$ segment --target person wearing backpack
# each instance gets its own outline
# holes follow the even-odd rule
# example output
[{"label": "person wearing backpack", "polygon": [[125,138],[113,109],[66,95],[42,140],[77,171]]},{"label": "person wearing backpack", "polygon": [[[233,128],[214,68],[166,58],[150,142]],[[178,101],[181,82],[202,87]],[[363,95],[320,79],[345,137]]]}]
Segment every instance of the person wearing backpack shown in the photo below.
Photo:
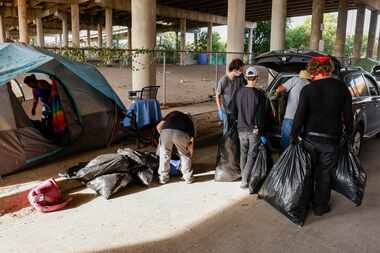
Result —
[{"label": "person wearing backpack", "polygon": [[246,71],[245,77],[248,83],[247,85],[239,89],[233,99],[232,108],[233,115],[236,117],[240,144],[240,164],[242,181],[241,182],[241,188],[247,188],[251,170],[257,157],[258,147],[260,140],[266,144],[266,139],[264,136],[264,123],[265,97],[264,92],[256,88],[256,84],[258,76],[257,70],[253,67],[248,67]]}]

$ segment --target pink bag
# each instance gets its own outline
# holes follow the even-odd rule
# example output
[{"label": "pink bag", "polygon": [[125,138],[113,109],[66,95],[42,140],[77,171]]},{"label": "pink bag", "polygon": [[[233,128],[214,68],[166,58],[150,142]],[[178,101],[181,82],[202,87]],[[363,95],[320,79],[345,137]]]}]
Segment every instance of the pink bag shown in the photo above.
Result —
[{"label": "pink bag", "polygon": [[29,203],[37,210],[43,212],[50,212],[60,210],[64,208],[73,198],[64,199],[60,189],[58,185],[54,179],[50,178],[32,189],[29,193],[28,196]]}]

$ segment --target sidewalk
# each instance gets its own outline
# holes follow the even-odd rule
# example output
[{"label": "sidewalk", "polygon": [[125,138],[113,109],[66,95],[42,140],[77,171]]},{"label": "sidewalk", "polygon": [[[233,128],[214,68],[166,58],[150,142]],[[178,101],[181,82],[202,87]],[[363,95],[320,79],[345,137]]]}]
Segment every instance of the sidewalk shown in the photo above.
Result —
[{"label": "sidewalk", "polygon": [[378,238],[380,231],[380,202],[379,191],[380,169],[378,161],[379,140],[371,140],[364,145],[361,159],[364,167],[368,169],[368,183],[363,204],[357,207],[340,195],[332,193],[332,211],[323,217],[316,217],[310,214],[304,227],[300,228],[289,221],[282,215],[267,204],[239,188],[239,182],[227,183],[213,182],[216,148],[215,141],[209,145],[197,150],[194,164],[197,180],[194,184],[188,185],[181,181],[174,180],[163,187],[156,184],[149,188],[137,186],[127,189],[116,197],[108,201],[86,189],[73,193],[75,200],[68,209],[55,213],[43,214],[30,211],[16,217],[7,215],[0,218],[0,252],[35,252],[42,253],[46,252],[111,253],[141,253],[145,252],[164,253],[201,253],[205,252],[226,253],[244,253],[248,252],[263,253],[277,252],[292,253],[334,253],[378,252],[380,245]]}]

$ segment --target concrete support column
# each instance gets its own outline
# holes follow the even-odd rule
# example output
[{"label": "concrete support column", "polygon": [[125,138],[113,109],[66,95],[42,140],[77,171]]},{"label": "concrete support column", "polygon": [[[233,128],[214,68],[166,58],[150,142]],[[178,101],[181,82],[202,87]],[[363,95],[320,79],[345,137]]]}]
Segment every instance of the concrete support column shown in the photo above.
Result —
[{"label": "concrete support column", "polygon": [[87,29],[87,46],[90,47],[91,47],[91,30],[89,29]]},{"label": "concrete support column", "polygon": [[[208,24],[207,35],[207,50],[208,52],[212,52],[213,51],[212,44],[212,29],[213,25],[210,21]],[[208,59],[209,64],[213,63],[212,62],[212,54],[209,54]]]},{"label": "concrete support column", "polygon": [[312,21],[311,28],[310,45],[310,49],[314,50],[318,50],[320,49],[319,45],[322,38],[322,33],[323,27],[322,29],[323,23],[323,16],[325,4],[325,0],[313,0],[312,11]]},{"label": "concrete support column", "polygon": [[334,54],[337,58],[341,58],[344,57],[345,44],[346,40],[347,21],[348,9],[348,0],[340,0],[339,3],[339,8],[338,19],[337,24],[336,39]]},{"label": "concrete support column", "polygon": [[71,19],[72,37],[72,46],[77,48],[80,47],[80,27],[79,8],[79,4],[75,3],[73,4],[71,4]]},{"label": "concrete support column", "polygon": [[62,23],[62,33],[63,43],[63,47],[68,47],[68,29],[67,14],[64,14],[61,19]]},{"label": "concrete support column", "polygon": [[27,9],[26,0],[17,0],[18,14],[19,32],[19,41],[23,43],[29,43],[28,31],[27,16]]},{"label": "concrete support column", "polygon": [[4,20],[2,15],[0,15],[0,43],[4,43],[6,39],[5,30],[4,24]]},{"label": "concrete support column", "polygon": [[178,52],[180,48],[179,41],[179,32],[178,25],[175,32],[175,48],[177,52],[176,51],[175,58],[175,63],[178,63],[179,56]]},{"label": "concrete support column", "polygon": [[285,48],[285,35],[286,27],[287,5],[287,0],[272,0],[272,9],[271,28],[271,32],[270,49],[273,50],[281,50]]},{"label": "concrete support column", "polygon": [[197,49],[198,45],[198,32],[196,32],[198,31],[194,32],[194,44]]},{"label": "concrete support column", "polygon": [[375,44],[377,27],[378,13],[378,11],[377,10],[373,10],[372,9],[371,14],[370,24],[368,37],[367,52],[367,56],[368,58],[372,58]]},{"label": "concrete support column", "polygon": [[248,60],[249,64],[252,64],[253,62],[253,28],[249,28],[248,47],[248,51],[249,55]]},{"label": "concrete support column", "polygon": [[364,5],[360,5],[357,10],[356,25],[355,29],[355,33],[353,49],[353,55],[352,55],[354,64],[361,56],[361,52],[363,39],[363,35],[365,16],[365,12],[366,8]]},{"label": "concrete support column", "polygon": [[228,70],[228,66],[233,59],[238,58],[242,59],[244,55],[239,53],[244,53],[244,44],[245,22],[245,18],[246,0],[228,0],[228,16],[227,21],[228,25],[227,34],[227,52],[235,52],[239,54],[227,54],[226,71]]},{"label": "concrete support column", "polygon": [[[186,37],[187,23],[186,19],[181,19],[180,22],[181,38],[180,45],[180,49],[181,51],[185,51],[186,49]],[[185,63],[185,58],[186,54],[183,52],[181,52],[180,55],[180,65],[184,65]]]},{"label": "concrete support column", "polygon": [[97,33],[98,37],[97,40],[98,48],[102,48],[103,41],[102,38],[102,26],[103,25],[99,24],[97,26]]},{"label": "concrete support column", "polygon": [[113,43],[111,42],[113,41],[112,34],[112,9],[110,8],[106,8],[105,11],[105,27],[107,40],[106,43],[107,47],[111,48]]},{"label": "concrete support column", "polygon": [[377,55],[377,60],[380,60],[380,32],[379,34],[378,44]]},{"label": "concrete support column", "polygon": [[43,27],[42,18],[38,17],[35,21],[36,25],[37,41],[37,45],[40,47],[44,47],[44,36]]},{"label": "concrete support column", "polygon": [[[156,40],[156,0],[131,0],[132,24],[132,45],[134,49],[144,49],[151,50],[155,48]],[[145,52],[145,53],[136,55],[133,59],[132,66],[133,71],[132,74],[132,86],[134,90],[139,90],[146,86],[152,85],[156,85],[156,67],[153,63],[153,53]]]},{"label": "concrete support column", "polygon": [[132,50],[132,28],[130,24],[128,27],[128,49],[131,50]]}]

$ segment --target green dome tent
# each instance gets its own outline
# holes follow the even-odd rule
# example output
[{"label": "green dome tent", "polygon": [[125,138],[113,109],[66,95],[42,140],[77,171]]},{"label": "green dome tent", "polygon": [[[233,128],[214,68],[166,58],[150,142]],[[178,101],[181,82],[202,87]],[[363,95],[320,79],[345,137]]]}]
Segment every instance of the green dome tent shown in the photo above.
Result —
[{"label": "green dome tent", "polygon": [[[17,43],[2,43],[0,47],[0,143],[0,176],[20,170],[46,160],[70,153],[103,147],[124,137],[124,132],[120,123],[126,109],[120,99],[102,75],[92,65],[75,63],[45,50],[37,49]],[[34,125],[21,104],[26,100],[20,84],[17,88],[9,82],[19,76],[30,72],[45,74],[57,81],[58,93],[65,117],[68,133],[68,139],[63,146],[45,137]],[[18,88],[21,92],[14,92]]]}]

